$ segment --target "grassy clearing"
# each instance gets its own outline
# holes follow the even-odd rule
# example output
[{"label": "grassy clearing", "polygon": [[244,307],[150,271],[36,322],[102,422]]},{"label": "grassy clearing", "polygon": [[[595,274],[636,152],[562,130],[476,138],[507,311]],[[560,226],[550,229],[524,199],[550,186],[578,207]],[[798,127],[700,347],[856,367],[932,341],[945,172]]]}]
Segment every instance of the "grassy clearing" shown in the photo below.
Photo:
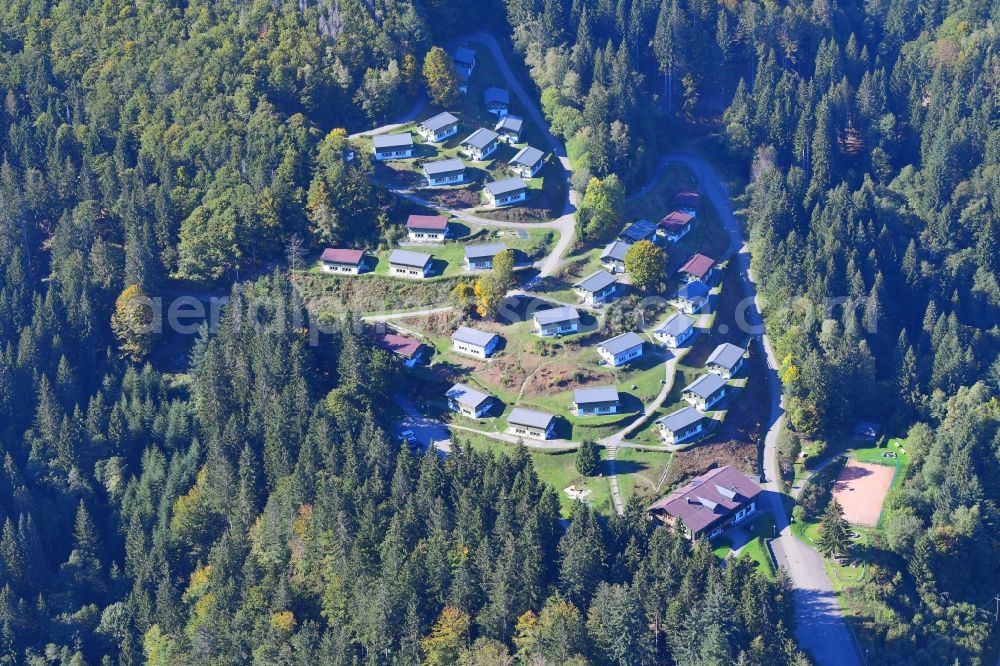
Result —
[{"label": "grassy clearing", "polygon": [[616,454],[616,469],[619,479],[619,488],[623,502],[627,503],[632,496],[640,496],[645,503],[651,503],[664,494],[667,490],[666,481],[673,455],[667,452],[641,450],[632,448],[619,448]]},{"label": "grassy clearing", "polygon": [[[611,498],[610,483],[606,476],[606,461],[602,460],[601,470],[598,476],[588,477],[578,473],[575,466],[576,451],[551,452],[529,449],[528,452],[532,460],[534,468],[540,479],[554,489],[558,494],[563,517],[569,517],[575,501],[565,493],[565,488],[574,485],[578,488],[592,491],[587,499],[593,508],[605,515],[610,515],[613,510]],[[508,455],[514,450],[515,445],[471,433],[459,432],[458,439],[469,442],[476,450]]]},{"label": "grassy clearing", "polygon": [[[769,578],[774,580],[776,575],[776,568],[767,543],[768,539],[774,536],[775,524],[773,517],[769,512],[762,515],[751,523],[740,527],[749,534],[749,540],[745,543],[736,557],[741,559],[747,558],[755,562],[760,570]],[[730,537],[725,534],[713,541],[715,554],[722,559],[729,557],[732,552],[733,543]]]},{"label": "grassy clearing", "polygon": [[444,278],[433,280],[404,280],[383,275],[349,276],[336,276],[309,272],[296,274],[296,281],[300,288],[307,307],[312,312],[332,316],[347,312],[378,313],[431,307],[448,303],[450,292],[459,278]]}]

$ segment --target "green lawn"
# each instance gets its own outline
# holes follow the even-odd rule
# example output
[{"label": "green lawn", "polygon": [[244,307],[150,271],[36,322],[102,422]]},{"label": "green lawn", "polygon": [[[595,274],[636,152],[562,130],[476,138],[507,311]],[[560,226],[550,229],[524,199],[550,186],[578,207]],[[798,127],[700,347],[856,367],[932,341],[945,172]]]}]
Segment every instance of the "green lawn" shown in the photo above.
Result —
[{"label": "green lawn", "polygon": [[[769,512],[759,517],[751,523],[743,525],[742,529],[749,533],[749,541],[740,549],[739,558],[748,558],[756,562],[759,569],[769,578],[773,580],[776,575],[776,568],[766,541],[774,536],[775,525],[773,517]],[[715,554],[722,559],[727,558],[732,551],[733,544],[729,536],[724,535],[712,541]]]},{"label": "green lawn", "polygon": [[[571,485],[591,491],[588,500],[594,509],[608,516],[613,510],[609,481],[606,477],[606,462],[602,462],[601,476],[587,477],[579,474],[575,467],[576,451],[553,452],[528,449],[534,468],[540,479],[554,489],[558,494],[563,517],[569,517],[574,501],[563,491]],[[466,432],[456,434],[460,440],[469,442],[476,450],[493,452],[497,454],[508,454],[513,450],[515,445]]]},{"label": "green lawn", "polygon": [[616,455],[616,469],[619,476],[619,487],[623,502],[627,502],[632,496],[637,494],[650,503],[664,494],[669,488],[664,484],[673,457],[672,453],[628,448],[619,448]]}]

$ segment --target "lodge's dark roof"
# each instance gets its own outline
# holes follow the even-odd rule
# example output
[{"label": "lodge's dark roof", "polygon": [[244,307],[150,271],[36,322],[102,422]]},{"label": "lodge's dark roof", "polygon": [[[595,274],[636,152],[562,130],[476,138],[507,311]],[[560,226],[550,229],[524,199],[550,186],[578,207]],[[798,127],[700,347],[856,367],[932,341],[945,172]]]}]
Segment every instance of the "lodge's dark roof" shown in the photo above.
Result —
[{"label": "lodge's dark roof", "polygon": [[689,483],[652,505],[650,511],[658,512],[662,511],[682,521],[687,528],[697,533],[729,515],[748,502],[756,498],[762,493],[762,489],[754,482],[734,468],[727,466],[714,469],[694,479]]}]

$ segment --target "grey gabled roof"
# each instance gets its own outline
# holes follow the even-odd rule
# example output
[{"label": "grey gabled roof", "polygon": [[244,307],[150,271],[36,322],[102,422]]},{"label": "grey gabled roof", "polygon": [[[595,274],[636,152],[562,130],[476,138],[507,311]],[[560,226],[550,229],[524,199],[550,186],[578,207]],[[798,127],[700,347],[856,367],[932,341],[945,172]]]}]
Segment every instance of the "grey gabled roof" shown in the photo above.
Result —
[{"label": "grey gabled roof", "polygon": [[545,326],[566,321],[579,320],[579,314],[575,307],[563,306],[546,310],[542,310],[534,313],[534,320],[541,326]]},{"label": "grey gabled roof", "polygon": [[392,252],[388,259],[388,263],[393,264],[422,268],[426,266],[432,259],[431,255],[427,254],[397,249]]},{"label": "grey gabled roof", "polygon": [[545,153],[539,149],[527,146],[518,151],[510,161],[510,164],[520,164],[532,168],[540,161],[544,158]]},{"label": "grey gabled roof", "polygon": [[467,259],[474,259],[492,257],[508,249],[504,243],[496,243],[492,244],[465,246],[465,255]]},{"label": "grey gabled roof", "polygon": [[707,297],[710,290],[707,285],[699,281],[694,281],[689,283],[688,283],[678,290],[677,297],[682,300],[693,301],[700,298]]},{"label": "grey gabled roof", "polygon": [[702,375],[683,389],[684,394],[690,392],[701,398],[707,398],[713,395],[720,389],[727,384],[727,381],[719,375],[712,373],[707,373]]},{"label": "grey gabled roof", "polygon": [[423,166],[423,170],[425,174],[430,176],[459,171],[464,170],[465,166],[462,160],[458,158],[449,159],[426,162]]},{"label": "grey gabled roof", "polygon": [[694,320],[686,314],[678,312],[673,315],[664,322],[663,325],[656,329],[656,334],[668,335],[676,337],[685,331],[693,325]]},{"label": "grey gabled roof", "polygon": [[499,102],[505,104],[509,104],[509,95],[506,89],[493,86],[487,89],[484,94],[484,99],[487,104],[491,102]]},{"label": "grey gabled roof", "polygon": [[641,240],[655,234],[656,228],[655,224],[647,220],[638,220],[623,230],[622,236],[631,240]]},{"label": "grey gabled roof", "polygon": [[706,365],[713,364],[731,370],[742,358],[746,352],[746,350],[730,343],[723,343],[715,349],[706,361]]},{"label": "grey gabled roof", "polygon": [[619,400],[619,395],[615,386],[606,386],[604,387],[574,389],[573,394],[573,401],[577,404],[584,404],[604,402],[615,402]]},{"label": "grey gabled roof", "polygon": [[461,142],[461,145],[469,145],[479,149],[483,149],[491,143],[496,140],[498,136],[496,132],[487,128],[479,128]]},{"label": "grey gabled roof", "polygon": [[553,415],[517,407],[515,407],[510,413],[507,419],[508,423],[544,429],[547,429],[554,419]]},{"label": "grey gabled roof", "polygon": [[408,133],[386,134],[373,136],[373,141],[375,149],[384,148],[412,147],[413,143],[412,134]]},{"label": "grey gabled roof", "polygon": [[522,189],[526,189],[527,186],[520,177],[514,177],[496,181],[494,181],[486,184],[485,188],[492,196],[499,196],[504,194]]},{"label": "grey gabled roof", "polygon": [[497,335],[493,333],[479,330],[469,327],[461,326],[452,334],[452,340],[466,343],[481,347],[486,347]]},{"label": "grey gabled roof", "polygon": [[610,259],[620,261],[624,261],[626,252],[632,247],[632,244],[616,240],[608,244],[604,249],[600,257],[601,260]]},{"label": "grey gabled roof", "polygon": [[656,422],[672,432],[676,432],[696,423],[702,419],[704,415],[693,407],[688,406],[660,418]]},{"label": "grey gabled roof", "polygon": [[626,332],[600,343],[599,346],[612,355],[616,355],[632,348],[643,344],[643,340],[639,335],[634,332]]},{"label": "grey gabled roof", "polygon": [[598,270],[593,273],[574,285],[574,287],[579,288],[592,293],[596,293],[617,282],[616,277],[604,270]]},{"label": "grey gabled roof", "polygon": [[519,116],[508,114],[501,119],[495,126],[496,130],[504,129],[519,133],[520,133],[523,123],[523,118]]},{"label": "grey gabled roof", "polygon": [[459,383],[450,388],[446,394],[447,397],[474,409],[479,407],[485,401],[491,398],[491,396],[461,383]]},{"label": "grey gabled roof", "polygon": [[451,124],[457,123],[458,121],[457,117],[448,112],[442,112],[420,123],[420,126],[432,132],[436,132],[441,129]]}]

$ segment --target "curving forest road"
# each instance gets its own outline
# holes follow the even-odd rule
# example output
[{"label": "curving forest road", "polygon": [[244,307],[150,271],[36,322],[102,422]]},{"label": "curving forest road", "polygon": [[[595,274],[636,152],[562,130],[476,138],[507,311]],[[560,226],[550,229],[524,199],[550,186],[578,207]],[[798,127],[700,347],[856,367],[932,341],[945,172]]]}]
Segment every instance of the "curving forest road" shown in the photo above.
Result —
[{"label": "curving forest road", "polygon": [[[628,198],[642,197],[653,188],[669,163],[681,163],[691,170],[704,194],[712,204],[729,236],[729,245],[724,259],[735,256],[745,293],[743,319],[766,360],[770,403],[762,460],[764,483],[778,535],[769,543],[778,563],[789,573],[794,590],[797,623],[796,634],[800,644],[818,664],[834,666],[853,666],[862,662],[819,554],[792,535],[782,497],[777,466],[777,436],[784,418],[783,395],[775,353],[763,325],[760,303],[750,265],[750,255],[742,226],[733,214],[729,195],[718,175],[709,163],[695,153],[679,151],[663,155],[650,182]],[[554,220],[542,223],[507,223],[479,218],[460,210],[447,210],[458,218],[480,224],[509,227],[555,228],[561,232],[560,240],[547,257],[539,262],[542,276],[551,275],[557,270],[574,237],[577,194],[571,187],[572,167],[563,144],[547,130],[548,125],[534,99],[522,86],[508,64],[506,55],[491,33],[477,32],[464,37],[464,41],[477,43],[491,52],[514,95],[518,98],[531,121],[544,130],[546,142],[563,167],[567,194],[562,215]],[[410,405],[403,405],[409,415],[408,424],[433,434],[428,438],[442,448],[446,445],[441,424],[420,417]],[[615,508],[620,512],[622,504],[614,471],[614,455],[625,432],[608,437],[612,474],[610,480]],[[365,319],[381,321],[423,314],[418,312],[369,316]],[[401,190],[396,193],[408,198],[420,198],[410,191]],[[441,311],[447,308],[430,308],[425,313]]]}]

